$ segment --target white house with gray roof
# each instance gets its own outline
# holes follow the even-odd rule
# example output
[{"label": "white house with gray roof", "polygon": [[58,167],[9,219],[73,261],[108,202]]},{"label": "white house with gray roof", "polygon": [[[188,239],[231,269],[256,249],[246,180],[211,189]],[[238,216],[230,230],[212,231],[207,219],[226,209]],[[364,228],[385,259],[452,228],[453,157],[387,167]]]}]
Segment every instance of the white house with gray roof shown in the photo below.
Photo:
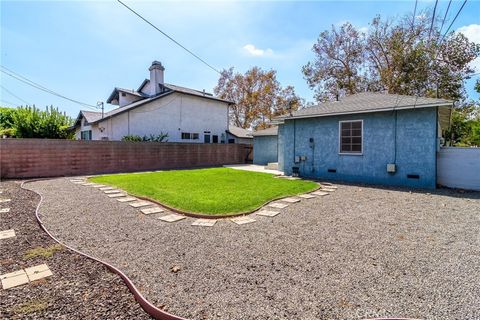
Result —
[{"label": "white house with gray roof", "polygon": [[154,61],[150,67],[150,79],[145,79],[136,91],[115,87],[106,102],[119,107],[105,113],[102,117],[102,112],[80,111],[74,126],[77,139],[92,140],[119,140],[128,135],[148,136],[168,133],[168,142],[212,143],[226,143],[229,126],[228,112],[231,102],[214,97],[212,94],[201,91],[170,84],[164,82],[164,73],[165,69],[160,62]]}]

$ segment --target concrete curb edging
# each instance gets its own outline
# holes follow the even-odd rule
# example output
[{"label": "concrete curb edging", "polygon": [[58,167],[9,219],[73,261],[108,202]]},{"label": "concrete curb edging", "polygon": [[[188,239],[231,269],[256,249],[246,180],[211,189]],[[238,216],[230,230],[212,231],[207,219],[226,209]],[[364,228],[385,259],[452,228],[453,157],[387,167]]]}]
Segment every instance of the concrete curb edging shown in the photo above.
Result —
[{"label": "concrete curb edging", "polygon": [[[116,188],[123,191],[127,194],[142,200],[149,201],[158,205],[168,210],[185,216],[194,218],[211,219],[216,220],[233,218],[252,214],[271,203],[275,201],[279,201],[285,198],[294,197],[299,195],[299,194],[295,195],[284,196],[272,199],[266,202],[252,210],[244,212],[231,214],[221,215],[212,215],[197,213],[190,212],[171,207],[162,203],[157,200],[152,199],[144,196],[139,195],[131,194],[121,188],[115,187]],[[318,184],[317,188],[305,193],[300,193],[303,194],[308,194],[319,190],[323,187],[319,182],[314,182]]]},{"label": "concrete curb edging", "polygon": [[35,179],[22,181],[20,187],[25,190],[31,191],[40,196],[40,200],[37,205],[35,211],[35,216],[39,225],[44,232],[57,243],[82,256],[100,263],[107,267],[108,269],[119,276],[124,282],[144,311],[154,318],[160,320],[188,320],[188,319],[173,315],[156,307],[143,296],[133,283],[121,270],[110,264],[80,251],[64,243],[59,240],[49,232],[42,222],[39,216],[39,209],[43,201],[43,196],[39,193],[33,190],[26,188],[24,184],[35,182],[35,181],[50,180],[50,178],[45,179]]}]

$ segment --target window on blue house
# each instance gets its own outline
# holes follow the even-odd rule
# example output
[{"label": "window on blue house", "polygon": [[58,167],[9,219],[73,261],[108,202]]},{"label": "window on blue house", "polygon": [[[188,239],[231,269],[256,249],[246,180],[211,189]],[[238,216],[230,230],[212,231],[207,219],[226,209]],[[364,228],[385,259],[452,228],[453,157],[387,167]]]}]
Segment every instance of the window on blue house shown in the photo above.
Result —
[{"label": "window on blue house", "polygon": [[363,136],[362,138],[363,130],[363,120],[356,120],[354,121],[340,121],[339,126],[340,124],[339,132],[340,130],[340,153],[353,154],[362,154],[363,148]]}]

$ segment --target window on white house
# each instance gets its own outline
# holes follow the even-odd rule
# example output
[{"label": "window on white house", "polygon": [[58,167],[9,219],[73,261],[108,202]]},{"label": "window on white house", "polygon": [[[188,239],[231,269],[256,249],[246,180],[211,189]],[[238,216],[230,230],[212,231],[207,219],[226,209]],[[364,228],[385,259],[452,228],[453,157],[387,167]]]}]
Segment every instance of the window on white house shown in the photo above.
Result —
[{"label": "window on white house", "polygon": [[340,153],[353,154],[361,154],[363,150],[362,142],[363,143],[362,137],[363,129],[363,120],[356,120],[354,121],[340,121]]},{"label": "window on white house", "polygon": [[182,132],[181,135],[182,140],[189,140],[191,139],[191,135],[190,133]]},{"label": "window on white house", "polygon": [[214,143],[218,143],[218,135],[213,135],[212,138],[212,142]]},{"label": "window on white house", "polygon": [[92,130],[84,130],[86,131],[81,131],[81,140],[92,140]]},{"label": "window on white house", "polygon": [[199,134],[197,133],[192,133],[191,136],[192,134],[191,138],[194,140],[198,140],[199,138]]}]

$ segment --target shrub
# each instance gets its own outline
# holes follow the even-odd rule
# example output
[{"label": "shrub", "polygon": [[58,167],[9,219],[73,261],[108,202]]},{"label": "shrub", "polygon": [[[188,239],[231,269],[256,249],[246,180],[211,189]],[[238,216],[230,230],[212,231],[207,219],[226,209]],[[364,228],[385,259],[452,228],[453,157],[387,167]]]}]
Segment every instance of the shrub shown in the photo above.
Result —
[{"label": "shrub", "polygon": [[149,136],[145,135],[143,137],[138,135],[127,135],[123,137],[122,136],[122,141],[137,142],[168,142],[168,134],[166,133],[161,132],[159,135],[155,135],[151,134]]}]

